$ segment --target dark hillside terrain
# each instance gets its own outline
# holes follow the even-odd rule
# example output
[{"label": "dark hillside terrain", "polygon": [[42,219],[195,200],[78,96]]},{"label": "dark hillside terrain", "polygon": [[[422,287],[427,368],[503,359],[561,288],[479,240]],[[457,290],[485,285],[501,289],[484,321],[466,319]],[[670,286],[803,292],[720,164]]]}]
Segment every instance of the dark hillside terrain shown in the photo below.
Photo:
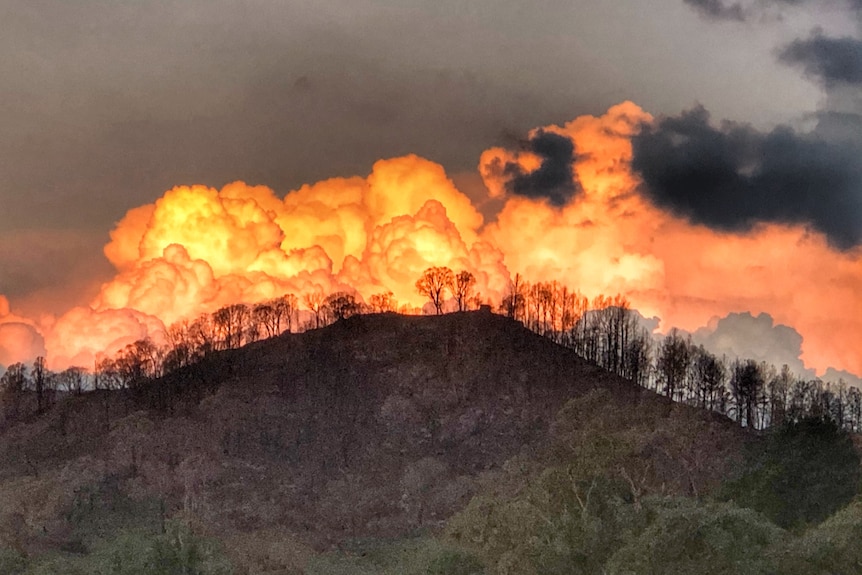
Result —
[{"label": "dark hillside terrain", "polygon": [[233,560],[253,572],[287,573],[302,566],[314,553],[369,538],[395,538],[422,531],[436,531],[480,493],[516,494],[536,479],[536,471],[554,464],[599,466],[611,471],[634,503],[647,494],[697,496],[710,491],[733,472],[748,436],[723,417],[674,403],[589,364],[571,352],[505,318],[485,311],[410,318],[393,314],[356,316],[304,334],[289,334],[222,353],[133,390],[89,392],[60,402],[44,414],[8,424],[0,437],[0,546],[31,554],[53,549],[85,553],[109,530],[145,525],[157,530],[166,517],[180,516],[222,541]]}]

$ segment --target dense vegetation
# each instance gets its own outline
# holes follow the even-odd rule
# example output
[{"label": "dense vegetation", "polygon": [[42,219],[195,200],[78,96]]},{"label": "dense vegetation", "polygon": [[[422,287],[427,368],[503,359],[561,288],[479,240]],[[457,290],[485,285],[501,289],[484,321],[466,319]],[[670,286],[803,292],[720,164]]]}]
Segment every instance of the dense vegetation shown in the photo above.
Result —
[{"label": "dense vegetation", "polygon": [[[240,564],[232,566],[217,541],[193,533],[204,528],[179,516],[166,522],[164,507],[156,500],[130,497],[117,489],[121,478],[108,477],[77,491],[66,514],[73,531],[65,548],[42,554],[26,555],[9,546],[0,553],[0,572],[18,575],[54,574],[141,575],[219,575],[251,573],[471,575],[486,574],[729,574],[858,574],[862,555],[858,543],[862,530],[859,457],[846,432],[827,419],[808,419],[773,429],[762,441],[751,441],[735,472],[725,473],[715,463],[730,456],[727,429],[721,422],[700,418],[696,411],[669,411],[661,408],[626,410],[632,400],[601,388],[567,402],[555,418],[551,438],[542,448],[510,458],[500,469],[486,473],[468,505],[437,528],[408,531],[396,539],[369,538],[344,540],[338,550],[304,555],[290,570],[250,570]],[[431,466],[419,464],[420,473],[433,473]],[[696,445],[704,438],[713,438],[713,445]]]}]

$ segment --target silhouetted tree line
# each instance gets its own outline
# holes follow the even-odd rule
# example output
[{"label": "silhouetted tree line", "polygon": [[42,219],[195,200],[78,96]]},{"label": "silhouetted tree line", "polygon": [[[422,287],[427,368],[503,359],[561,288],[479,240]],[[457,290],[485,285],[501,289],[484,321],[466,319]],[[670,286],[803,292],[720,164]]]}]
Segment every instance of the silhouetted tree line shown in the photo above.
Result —
[{"label": "silhouetted tree line", "polygon": [[[659,340],[653,336],[623,296],[598,296],[592,300],[556,281],[530,283],[517,273],[510,283],[508,292],[496,307],[497,312],[522,323],[525,327],[570,349],[589,362],[675,401],[728,415],[742,426],[759,429],[812,417],[832,420],[844,429],[862,433],[862,392],[855,387],[796,377],[785,364],[780,370],[761,361],[719,358],[675,329]],[[24,393],[34,392],[37,412],[51,406],[58,394],[73,395],[89,390],[134,389],[207,358],[215,352],[233,349],[285,333],[323,327],[358,314],[417,311],[398,307],[391,291],[372,295],[367,304],[348,291],[326,294],[317,290],[302,296],[306,320],[299,322],[299,299],[292,293],[253,304],[232,304],[196,318],[175,323],[166,330],[164,345],[158,345],[148,338],[133,342],[111,356],[100,359],[91,370],[76,365],[57,373],[46,369],[44,357],[37,358],[31,368],[19,362],[8,367],[0,381],[6,418],[18,415]],[[415,284],[417,292],[426,297],[436,313],[477,309],[487,302],[475,291],[476,277],[466,269],[456,273],[444,266],[427,268]]]},{"label": "silhouetted tree line", "polygon": [[587,360],[637,384],[680,402],[725,414],[743,426],[759,429],[810,418],[829,419],[846,430],[862,432],[862,391],[841,381],[832,383],[798,377],[785,365],[779,369],[769,364],[749,359],[730,359],[716,356],[675,329],[657,341],[641,323],[639,314],[631,309],[623,296],[599,296],[591,301],[581,294],[555,282],[529,283],[516,274],[499,308],[499,312],[523,323],[527,328],[571,349]]}]

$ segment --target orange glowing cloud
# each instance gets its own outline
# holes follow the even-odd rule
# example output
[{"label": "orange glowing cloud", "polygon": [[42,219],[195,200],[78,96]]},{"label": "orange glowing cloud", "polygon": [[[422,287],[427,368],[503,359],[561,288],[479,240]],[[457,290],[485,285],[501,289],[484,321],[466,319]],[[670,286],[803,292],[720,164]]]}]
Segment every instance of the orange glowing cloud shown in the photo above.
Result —
[{"label": "orange glowing cloud", "polygon": [[219,190],[202,186],[180,186],[168,191],[153,204],[130,210],[113,231],[104,252],[119,273],[103,286],[91,306],[74,309],[45,326],[52,364],[89,364],[101,352],[114,350],[144,336],[159,338],[169,324],[236,302],[251,303],[284,294],[355,292],[365,300],[375,293],[391,291],[401,305],[422,306],[423,298],[414,291],[414,282],[425,268],[439,264],[469,270],[478,277],[477,288],[487,296],[500,298],[509,278],[500,252],[477,237],[484,220],[468,198],[457,190],[441,166],[413,155],[376,162],[368,178],[337,178],[306,186],[279,198],[269,188],[234,182]]},{"label": "orange glowing cloud", "polygon": [[589,296],[622,293],[645,315],[661,317],[663,329],[675,326],[692,330],[731,312],[769,313],[777,322],[793,326],[803,335],[803,359],[821,372],[829,366],[862,374],[862,319],[854,312],[859,306],[858,286],[862,286],[862,251],[838,252],[830,248],[823,237],[798,226],[762,225],[746,233],[724,233],[686,222],[654,206],[639,193],[641,183],[631,168],[633,134],[652,117],[629,101],[598,117],[582,116],[564,125],[539,128],[532,134],[552,133],[574,142],[572,199],[560,207],[542,199],[511,194],[512,171],[525,174],[541,170],[544,160],[534,152],[491,148],[482,154],[478,168],[490,196],[503,204],[493,221],[488,224],[467,196],[457,189],[441,166],[413,155],[377,161],[367,177],[335,178],[300,187],[282,198],[266,187],[234,182],[219,190],[203,186],[178,186],[151,204],[131,209],[112,232],[105,254],[118,271],[90,304],[37,323],[12,315],[7,301],[0,296],[0,363],[47,351],[51,366],[88,365],[101,353],[113,351],[141,337],[160,338],[169,324],[236,302],[250,303],[283,294],[354,292],[362,299],[390,290],[400,304],[415,307],[425,303],[413,286],[425,267],[442,266],[473,272],[483,298],[498,302],[506,293],[512,273],[520,273],[530,281],[558,281]]},{"label": "orange glowing cloud", "polygon": [[[803,359],[821,372],[830,366],[862,374],[862,356],[857,343],[862,340],[862,318],[850,311],[859,308],[858,286],[862,286],[862,249],[841,253],[830,248],[824,237],[799,226],[761,225],[746,233],[724,233],[685,222],[649,204],[637,192],[640,183],[629,167],[632,155],[630,140],[639,122],[652,120],[632,102],[613,107],[603,117],[581,117],[561,127],[551,126],[544,129],[569,136],[575,142],[578,156],[574,169],[583,191],[570,204],[558,209],[541,200],[509,196],[496,222],[486,227],[483,237],[503,251],[508,268],[536,281],[557,280],[579,288],[590,297],[601,293],[624,293],[643,314],[661,317],[665,328],[675,326],[690,330],[707,324],[712,317],[742,311],[770,313],[777,322],[794,326],[803,336]],[[505,176],[490,166],[519,161],[518,155],[498,148],[483,153],[481,170],[489,188],[505,194]]]},{"label": "orange glowing cloud", "polygon": [[100,355],[108,355],[139,339],[149,337],[160,344],[164,337],[163,324],[159,319],[129,308],[97,311],[89,307],[76,307],[66,313],[46,331],[46,346],[49,352],[47,357],[49,369],[60,369],[70,366],[92,368]]},{"label": "orange glowing cloud", "polygon": [[35,357],[46,354],[45,343],[43,338],[32,321],[26,318],[18,316],[12,313],[8,299],[0,294],[0,366],[7,366],[14,363],[31,361]]}]

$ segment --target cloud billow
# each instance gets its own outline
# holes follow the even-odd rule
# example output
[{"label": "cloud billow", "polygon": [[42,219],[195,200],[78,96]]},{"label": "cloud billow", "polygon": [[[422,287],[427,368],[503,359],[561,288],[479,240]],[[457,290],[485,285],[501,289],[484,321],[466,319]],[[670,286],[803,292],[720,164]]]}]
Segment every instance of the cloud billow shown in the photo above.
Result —
[{"label": "cloud billow", "polygon": [[[727,0],[682,0],[685,4],[698,11],[701,16],[707,19],[718,21],[733,21],[742,22],[761,16],[765,10],[773,6],[778,7],[800,7],[823,0],[761,0],[755,3],[747,3],[744,7],[741,2],[731,2]],[[862,0],[845,0],[846,7],[853,11],[862,11]]]},{"label": "cloud billow", "polygon": [[841,249],[848,249],[862,244],[862,143],[858,140],[830,141],[816,133],[800,134],[786,127],[779,127],[765,134],[747,125],[727,122],[718,127],[711,126],[708,112],[700,106],[678,116],[665,118],[645,127],[633,140],[633,168],[644,181],[644,193],[657,205],[694,222],[729,231],[746,231],[759,222],[768,222],[807,225],[825,234],[832,245]]},{"label": "cloud billow", "polygon": [[577,192],[581,191],[573,172],[573,162],[575,158],[574,142],[565,136],[540,129],[533,137],[524,143],[525,150],[541,157],[541,165],[533,171],[525,171],[521,165],[515,162],[510,162],[505,165],[503,172],[508,179],[506,186],[508,193],[534,198],[547,198],[553,205],[562,206],[568,203]]},{"label": "cloud billow", "polygon": [[740,3],[727,4],[722,0],[682,0],[686,4],[697,10],[701,15],[707,18],[719,20],[730,20],[741,21],[745,20],[745,13]]},{"label": "cloud billow", "polygon": [[862,85],[862,40],[850,37],[831,38],[820,34],[816,34],[806,39],[798,39],[789,44],[781,51],[779,58],[784,63],[801,67],[807,75],[817,79],[820,83],[827,87],[844,84],[849,85]]}]

